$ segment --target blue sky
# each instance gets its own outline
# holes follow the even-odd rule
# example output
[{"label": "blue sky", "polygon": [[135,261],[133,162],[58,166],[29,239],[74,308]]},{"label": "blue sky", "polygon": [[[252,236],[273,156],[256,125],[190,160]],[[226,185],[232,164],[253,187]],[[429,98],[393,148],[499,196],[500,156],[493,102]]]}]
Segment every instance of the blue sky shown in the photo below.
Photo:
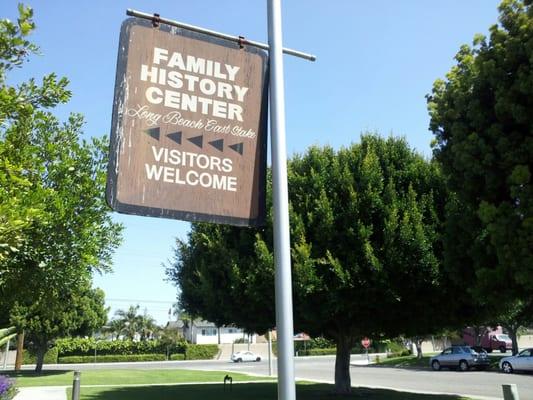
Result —
[{"label": "blue sky", "polygon": [[[337,148],[357,141],[362,132],[371,131],[386,135],[404,136],[412,147],[429,157],[432,137],[429,131],[425,95],[430,93],[433,81],[444,76],[454,62],[453,58],[462,44],[470,44],[475,33],[487,33],[489,27],[497,21],[497,0],[384,0],[378,1],[344,0],[326,1],[308,0],[282,2],[284,46],[315,54],[318,60],[313,63],[285,55],[286,125],[288,154],[301,153],[310,145],[330,145]],[[53,72],[70,79],[73,100],[56,111],[62,119],[71,112],[81,112],[86,118],[85,134],[89,136],[109,134],[110,128],[119,30],[127,7],[150,13],[156,12],[164,17],[260,41],[267,42],[266,0],[227,0],[163,1],[154,2],[135,0],[76,2],[61,0],[36,0],[28,4],[34,8],[37,28],[31,39],[40,46],[42,55],[34,56],[22,69],[9,74],[10,81],[15,82]],[[95,277],[95,284],[105,290],[111,311],[137,303],[161,323],[166,323],[168,310],[176,297],[177,289],[165,281],[163,264],[172,258],[175,237],[185,238],[190,224],[180,221],[114,214],[114,218],[125,225],[124,242],[115,255],[113,273]],[[16,18],[17,1],[5,0],[0,3],[0,18]]]}]

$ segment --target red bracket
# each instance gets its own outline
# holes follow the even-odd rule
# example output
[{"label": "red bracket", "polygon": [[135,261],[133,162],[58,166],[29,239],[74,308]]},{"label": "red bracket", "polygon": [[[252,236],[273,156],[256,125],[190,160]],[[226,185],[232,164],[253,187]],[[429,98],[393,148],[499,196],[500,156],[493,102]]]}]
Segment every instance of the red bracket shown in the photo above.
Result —
[{"label": "red bracket", "polygon": [[247,40],[243,36],[239,36],[238,38],[238,42],[240,49],[243,49],[245,44],[247,44]]},{"label": "red bracket", "polygon": [[160,20],[160,15],[156,13],[153,14],[152,23],[153,27],[159,27],[161,19]]}]

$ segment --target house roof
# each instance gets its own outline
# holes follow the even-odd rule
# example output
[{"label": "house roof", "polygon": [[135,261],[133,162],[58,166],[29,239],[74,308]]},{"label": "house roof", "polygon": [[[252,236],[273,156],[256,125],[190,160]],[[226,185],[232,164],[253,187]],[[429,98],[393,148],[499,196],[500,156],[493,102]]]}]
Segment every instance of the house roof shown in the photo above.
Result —
[{"label": "house roof", "polygon": [[204,328],[209,327],[215,327],[217,326],[213,323],[205,320],[198,319],[193,322],[196,327],[200,327]]},{"label": "house roof", "polygon": [[166,328],[175,329],[182,329],[184,326],[184,322],[181,320],[177,320],[179,321],[169,321],[166,326]]}]

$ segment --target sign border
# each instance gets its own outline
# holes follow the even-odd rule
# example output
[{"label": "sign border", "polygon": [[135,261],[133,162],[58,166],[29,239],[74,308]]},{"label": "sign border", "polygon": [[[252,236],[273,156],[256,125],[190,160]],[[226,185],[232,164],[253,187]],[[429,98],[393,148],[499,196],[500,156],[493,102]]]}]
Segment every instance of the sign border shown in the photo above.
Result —
[{"label": "sign border", "polygon": [[[266,52],[255,47],[246,45],[242,48],[236,43],[223,39],[192,31],[163,24],[155,28],[151,21],[135,18],[129,18],[124,20],[121,26],[117,60],[109,152],[106,193],[106,202],[115,211],[125,214],[185,220],[191,222],[206,222],[232,225],[257,227],[265,225],[266,213],[266,182],[267,128],[269,72],[268,56]],[[131,27],[140,26],[161,30],[174,35],[186,37],[226,47],[259,55],[263,60],[263,81],[262,104],[259,121],[259,130],[263,134],[258,138],[259,156],[259,167],[258,204],[259,208],[257,218],[242,218],[215,214],[211,214],[136,205],[119,202],[116,196],[118,176],[117,170],[118,156],[120,149],[120,138],[118,134],[122,127],[123,116],[120,112],[125,93],[124,78],[126,71]]]}]

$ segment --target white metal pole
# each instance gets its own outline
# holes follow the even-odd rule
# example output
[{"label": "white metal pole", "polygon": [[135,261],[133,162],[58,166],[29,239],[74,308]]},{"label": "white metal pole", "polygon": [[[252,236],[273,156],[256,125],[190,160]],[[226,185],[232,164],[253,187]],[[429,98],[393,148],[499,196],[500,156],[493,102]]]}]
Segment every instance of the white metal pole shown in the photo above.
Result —
[{"label": "white metal pole", "polygon": [[3,365],[3,366],[4,371],[7,367],[7,361],[9,353],[10,338],[9,340],[8,338],[5,349],[5,353]]},{"label": "white metal pole", "polygon": [[272,152],[273,195],[274,227],[275,283],[276,315],[278,350],[278,400],[295,400],[294,360],[292,290],[288,198],[286,145],[285,134],[285,115],[281,16],[281,5],[280,0],[268,0],[268,26],[270,65],[270,116]]}]

